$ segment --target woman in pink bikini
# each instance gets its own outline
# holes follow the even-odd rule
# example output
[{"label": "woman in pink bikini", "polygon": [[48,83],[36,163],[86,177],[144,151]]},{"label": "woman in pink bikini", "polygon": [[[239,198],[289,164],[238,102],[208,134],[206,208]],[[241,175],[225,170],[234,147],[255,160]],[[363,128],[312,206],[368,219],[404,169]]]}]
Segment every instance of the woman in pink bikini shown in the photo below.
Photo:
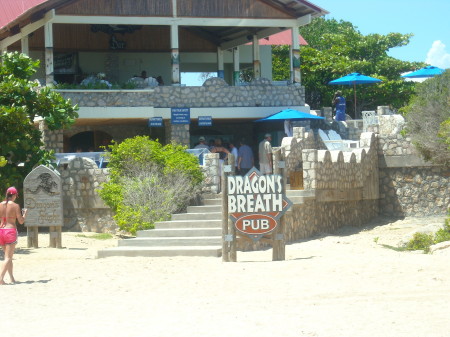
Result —
[{"label": "woman in pink bikini", "polygon": [[25,220],[27,210],[25,208],[23,214],[21,213],[19,205],[14,202],[17,198],[18,192],[14,186],[7,189],[6,195],[6,199],[0,203],[0,244],[4,252],[4,262],[0,270],[0,285],[5,285],[4,278],[6,272],[8,272],[11,282],[15,282],[13,275],[13,255],[18,236],[16,225],[16,220],[21,224],[23,224]]}]

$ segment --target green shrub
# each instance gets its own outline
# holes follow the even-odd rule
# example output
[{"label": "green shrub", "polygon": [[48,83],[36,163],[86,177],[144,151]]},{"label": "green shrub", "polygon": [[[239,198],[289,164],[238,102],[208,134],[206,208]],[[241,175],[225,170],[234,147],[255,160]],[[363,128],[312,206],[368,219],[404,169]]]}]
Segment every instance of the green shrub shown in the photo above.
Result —
[{"label": "green shrub", "polygon": [[155,222],[169,219],[171,214],[186,207],[190,199],[198,193],[203,176],[196,157],[186,152],[185,147],[175,144],[163,146],[158,141],[153,141],[144,135],[127,139],[121,143],[113,143],[110,147],[109,160],[110,180],[102,185],[99,194],[105,202],[115,213],[114,218],[120,229],[133,234],[140,230],[153,228]]},{"label": "green shrub", "polygon": [[416,232],[413,237],[406,245],[406,249],[409,250],[423,250],[427,253],[429,252],[430,248],[430,246],[434,244],[434,242],[433,235],[419,232]]},{"label": "green shrub", "polygon": [[413,238],[403,247],[407,250],[424,250],[427,254],[430,250],[430,246],[438,243],[446,241],[450,241],[450,211],[443,227],[438,230],[434,235],[422,233],[418,232],[414,234]]}]

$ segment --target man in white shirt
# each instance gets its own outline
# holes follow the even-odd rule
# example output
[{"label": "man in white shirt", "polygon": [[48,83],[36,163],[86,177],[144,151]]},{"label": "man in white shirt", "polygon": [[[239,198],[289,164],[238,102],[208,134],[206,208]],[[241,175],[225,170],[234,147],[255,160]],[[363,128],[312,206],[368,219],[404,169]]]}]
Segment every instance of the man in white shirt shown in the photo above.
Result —
[{"label": "man in white shirt", "polygon": [[267,133],[266,132],[264,140],[262,140],[259,144],[259,154],[260,170],[261,174],[271,174],[272,172],[273,163],[272,158],[272,147],[270,141],[271,143],[272,137],[271,139],[271,134]]}]

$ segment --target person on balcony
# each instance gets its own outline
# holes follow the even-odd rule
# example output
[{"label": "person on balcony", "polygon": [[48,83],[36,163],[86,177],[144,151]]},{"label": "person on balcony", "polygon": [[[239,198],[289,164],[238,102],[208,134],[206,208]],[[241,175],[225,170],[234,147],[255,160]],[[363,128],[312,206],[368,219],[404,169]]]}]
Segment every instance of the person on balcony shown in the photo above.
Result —
[{"label": "person on balcony", "polygon": [[345,121],[346,119],[346,101],[344,97],[342,95],[341,91],[337,91],[334,96],[333,99],[332,103],[335,108],[335,120],[338,121]]}]

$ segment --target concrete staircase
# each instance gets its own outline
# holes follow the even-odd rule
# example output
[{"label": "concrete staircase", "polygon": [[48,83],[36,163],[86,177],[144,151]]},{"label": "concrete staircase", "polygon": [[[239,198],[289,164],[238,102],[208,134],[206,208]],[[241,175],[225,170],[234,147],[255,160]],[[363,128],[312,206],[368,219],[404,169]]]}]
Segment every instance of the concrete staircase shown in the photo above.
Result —
[{"label": "concrete staircase", "polygon": [[[172,214],[172,221],[166,221],[155,223],[155,229],[150,230],[138,231],[136,238],[117,241],[119,246],[98,251],[98,258],[113,256],[127,256],[131,257],[140,256],[156,257],[167,256],[196,256],[221,257],[222,241],[221,242],[222,233],[222,216],[221,195],[211,194],[203,195],[203,206],[189,206],[186,213]],[[314,191],[294,190],[286,190],[287,197],[295,204],[303,203],[306,198],[314,198]]]},{"label": "concrete staircase", "polygon": [[222,244],[221,240],[222,232],[222,225],[221,221],[222,217],[221,195],[209,194],[203,196],[203,206],[188,206],[187,213],[173,214],[171,221],[164,221],[155,223],[155,229],[149,230],[137,231],[137,238],[121,240],[118,241],[118,247],[105,249],[98,251],[98,257],[121,256],[128,256],[132,257],[139,256],[157,257],[166,256],[210,256],[217,257],[221,256]]}]

